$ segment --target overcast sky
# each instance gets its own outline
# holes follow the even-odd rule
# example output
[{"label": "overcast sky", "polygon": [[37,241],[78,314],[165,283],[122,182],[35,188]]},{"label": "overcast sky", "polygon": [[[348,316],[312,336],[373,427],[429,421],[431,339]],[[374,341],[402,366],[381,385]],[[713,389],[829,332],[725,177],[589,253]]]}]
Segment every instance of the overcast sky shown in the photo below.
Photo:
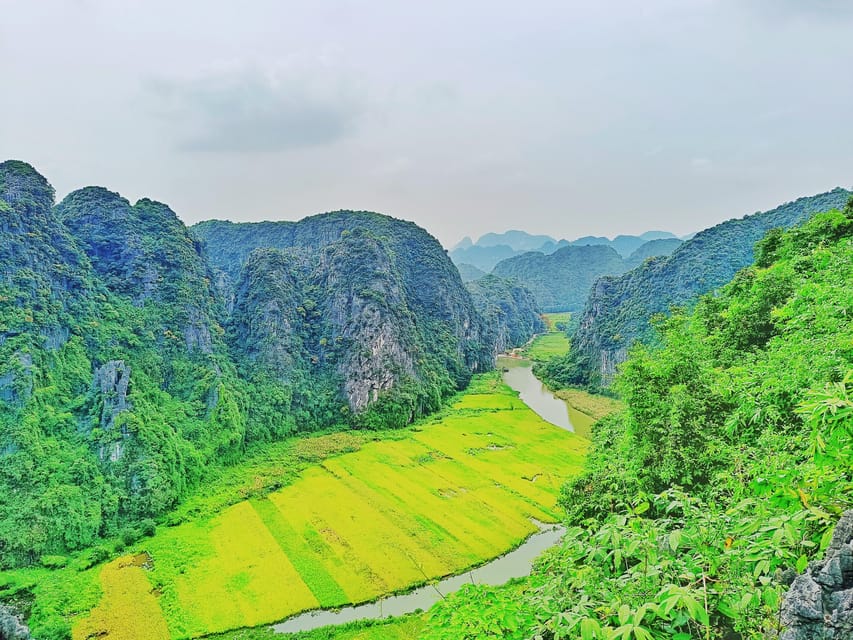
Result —
[{"label": "overcast sky", "polygon": [[666,229],[682,234],[802,196],[853,183],[853,0],[564,0],[555,2],[482,0],[444,2],[284,0],[0,0],[0,157],[28,160],[52,182],[60,196],[87,184],[103,185],[133,200],[145,196],[169,203],[187,223],[214,217],[235,220],[290,219],[341,208],[373,210],[418,222],[449,246],[464,236],[516,228],[568,238]]}]

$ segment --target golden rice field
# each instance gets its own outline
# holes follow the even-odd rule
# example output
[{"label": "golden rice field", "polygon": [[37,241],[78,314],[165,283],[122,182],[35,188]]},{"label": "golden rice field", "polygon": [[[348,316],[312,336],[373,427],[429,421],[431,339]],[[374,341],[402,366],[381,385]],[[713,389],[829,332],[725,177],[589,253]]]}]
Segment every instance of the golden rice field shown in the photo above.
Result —
[{"label": "golden rice field", "polygon": [[75,640],[90,638],[139,640],[192,637],[275,622],[305,610],[365,601],[477,565],[512,548],[537,529],[530,519],[556,521],[555,504],[561,482],[580,469],[587,441],[541,420],[494,375],[478,377],[464,395],[439,417],[408,429],[403,437],[366,442],[358,450],[330,457],[304,471],[292,484],[265,496],[242,501],[214,515],[162,529],[133,550],[149,554],[143,564],[128,556],[100,567],[101,598],[89,614],[80,616],[72,629]]}]

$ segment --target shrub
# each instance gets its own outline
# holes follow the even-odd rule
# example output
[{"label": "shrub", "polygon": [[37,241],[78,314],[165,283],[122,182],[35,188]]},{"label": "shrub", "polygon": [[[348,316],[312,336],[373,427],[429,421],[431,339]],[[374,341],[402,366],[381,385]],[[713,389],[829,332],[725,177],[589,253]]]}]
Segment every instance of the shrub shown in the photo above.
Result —
[{"label": "shrub", "polygon": [[66,556],[58,555],[42,555],[39,560],[41,565],[49,569],[56,569],[65,567],[68,563],[68,559]]}]

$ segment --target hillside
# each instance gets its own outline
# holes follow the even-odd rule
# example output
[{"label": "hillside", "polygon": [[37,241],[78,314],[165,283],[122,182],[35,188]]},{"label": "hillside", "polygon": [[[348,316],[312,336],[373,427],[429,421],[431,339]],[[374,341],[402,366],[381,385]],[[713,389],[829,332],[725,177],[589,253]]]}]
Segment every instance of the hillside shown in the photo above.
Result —
[{"label": "hillside", "polygon": [[[167,205],[143,198],[134,204],[100,186],[77,190],[53,207],[54,192],[47,180],[24,162],[0,163],[0,473],[0,567],[23,565],[90,546],[103,537],[126,531],[130,540],[150,518],[171,509],[211,470],[240,459],[247,447],[302,432],[335,427],[385,428],[402,426],[431,411],[468,383],[473,373],[491,368],[498,341],[524,341],[535,328],[536,310],[513,305],[504,311],[525,313],[523,321],[506,318],[493,327],[478,313],[456,270],[437,241],[416,225],[373,213],[338,212],[291,223],[240,225],[211,222],[191,233]],[[510,336],[499,327],[515,326]]]},{"label": "hillside", "polygon": [[570,246],[562,248],[550,255],[533,252],[526,253],[501,262],[495,268],[493,273],[501,277],[515,279],[528,288],[544,311],[571,311],[580,310],[594,281],[603,274],[621,274],[626,268],[622,259],[614,249],[604,246]]},{"label": "hillside", "polygon": [[[341,379],[351,410],[357,412],[391,385],[402,389],[407,409],[395,408],[397,422],[436,409],[442,397],[466,383],[471,371],[491,368],[494,354],[524,342],[533,334],[538,313],[519,295],[503,290],[508,297],[490,301],[481,310],[461,284],[460,276],[437,241],[415,224],[367,212],[336,212],[307,218],[299,222],[235,223],[212,221],[193,226],[192,233],[203,243],[215,269],[221,270],[218,280],[221,293],[234,307],[234,321],[230,327],[239,344],[257,350],[269,341],[268,331],[253,332],[251,318],[245,314],[259,314],[268,320],[276,314],[251,302],[254,287],[266,292],[286,280],[277,276],[265,283],[276,270],[290,273],[288,289],[275,294],[290,303],[277,306],[292,309],[299,301],[310,301],[303,314],[275,320],[300,335],[301,365],[282,373],[279,364],[273,366],[278,377]],[[264,365],[258,372],[255,362],[272,362],[261,353],[245,353],[250,364],[246,376],[264,375]],[[292,347],[272,340],[272,351],[280,351],[284,360],[293,360]],[[491,312],[489,304],[507,304],[500,318]],[[331,419],[335,394],[327,395],[326,411]],[[354,316],[371,318],[361,328],[351,320]],[[311,385],[310,397],[319,402],[316,383]],[[285,335],[287,331],[272,329],[273,335]],[[370,357],[355,357],[362,352]]]},{"label": "hillside", "polygon": [[655,335],[649,321],[654,314],[667,312],[671,307],[689,304],[699,296],[724,284],[739,270],[752,262],[754,244],[771,229],[791,227],[802,222],[815,213],[844,206],[851,193],[840,188],[829,192],[796,200],[765,212],[727,221],[699,233],[681,245],[668,257],[653,259],[618,277],[603,277],[594,284],[579,320],[579,327],[573,340],[571,353],[561,362],[554,363],[545,373],[555,384],[607,384],[612,378],[618,364],[625,360],[629,346],[636,340],[649,341]]},{"label": "hillside", "polygon": [[581,311],[594,282],[603,275],[621,274],[648,257],[668,255],[682,242],[677,239],[656,239],[642,243],[629,258],[623,259],[614,248],[605,244],[590,244],[565,246],[548,255],[538,252],[528,252],[500,262],[494,267],[493,274],[512,279],[531,291],[538,305],[546,312],[563,311]]},{"label": "hillside", "polygon": [[466,263],[462,263],[456,265],[461,277],[462,281],[466,283],[476,280],[486,275],[486,272],[472,265]]},{"label": "hillside", "polygon": [[539,308],[530,291],[514,282],[494,275],[487,275],[466,285],[477,308],[486,321],[487,330],[486,341],[493,346],[495,355],[526,343],[530,337],[545,330],[545,326],[541,318]]},{"label": "hillside", "polygon": [[[168,208],[146,200],[133,206],[104,190],[87,190],[70,195],[54,212],[52,187],[31,166],[18,162],[0,163],[0,216],[3,220],[0,265],[5,276],[0,288],[0,458],[0,567],[32,562],[41,556],[89,546],[102,535],[172,506],[212,461],[234,455],[249,434],[239,410],[245,399],[226,355],[221,328],[213,317],[214,302],[204,276],[207,270],[197,248]],[[138,226],[139,234],[128,233],[128,226]]]},{"label": "hillside", "polygon": [[626,259],[626,263],[631,269],[643,263],[646,259],[661,256],[667,256],[674,252],[684,241],[677,238],[661,238],[647,241],[637,247]]}]

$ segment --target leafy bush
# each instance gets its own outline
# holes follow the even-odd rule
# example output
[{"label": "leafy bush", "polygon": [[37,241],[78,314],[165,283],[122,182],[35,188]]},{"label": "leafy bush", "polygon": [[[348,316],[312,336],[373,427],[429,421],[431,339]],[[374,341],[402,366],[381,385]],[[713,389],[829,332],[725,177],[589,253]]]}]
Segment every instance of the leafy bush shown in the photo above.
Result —
[{"label": "leafy bush", "polygon": [[39,561],[42,566],[51,569],[56,569],[65,567],[68,563],[68,559],[66,556],[56,555],[45,555],[40,557]]},{"label": "leafy bush", "polygon": [[149,518],[140,521],[139,526],[139,533],[140,537],[151,537],[155,535],[156,531],[156,522]]}]

